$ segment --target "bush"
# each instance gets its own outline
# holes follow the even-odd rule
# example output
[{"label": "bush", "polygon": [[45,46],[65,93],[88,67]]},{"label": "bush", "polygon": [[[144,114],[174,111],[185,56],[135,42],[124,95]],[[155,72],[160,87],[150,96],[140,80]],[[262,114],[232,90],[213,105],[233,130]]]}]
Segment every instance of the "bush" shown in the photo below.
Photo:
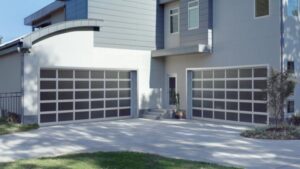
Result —
[{"label": "bush", "polygon": [[256,128],[252,130],[248,130],[241,133],[241,136],[249,138],[262,139],[282,140],[300,140],[300,129],[296,127],[290,126],[282,126],[280,127],[270,127],[260,128]]},{"label": "bush", "polygon": [[293,115],[293,117],[291,119],[291,124],[296,126],[300,126],[300,116],[298,115]]}]

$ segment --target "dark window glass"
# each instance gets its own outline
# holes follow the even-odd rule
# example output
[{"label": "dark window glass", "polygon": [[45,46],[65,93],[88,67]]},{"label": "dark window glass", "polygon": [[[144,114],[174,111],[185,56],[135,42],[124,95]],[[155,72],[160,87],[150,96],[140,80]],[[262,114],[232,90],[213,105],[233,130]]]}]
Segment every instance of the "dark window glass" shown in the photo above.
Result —
[{"label": "dark window glass", "polygon": [[58,73],[58,77],[61,78],[73,78],[73,70],[59,70]]},{"label": "dark window glass", "polygon": [[269,0],[255,0],[255,16],[258,17],[265,16],[269,15]]},{"label": "dark window glass", "polygon": [[203,91],[203,98],[213,98],[213,92],[211,91]]},{"label": "dark window glass", "polygon": [[238,87],[238,81],[232,80],[234,81],[231,80],[229,81],[227,81],[226,84],[228,89],[237,89]]},{"label": "dark window glass", "polygon": [[202,117],[202,111],[200,110],[194,109],[193,112],[193,117]]},{"label": "dark window glass", "polygon": [[214,88],[222,89],[225,88],[225,81],[215,81],[214,84]]},{"label": "dark window glass", "polygon": [[73,92],[59,92],[59,100],[72,100],[73,98]]},{"label": "dark window glass", "polygon": [[267,81],[265,80],[255,80],[254,83],[254,88],[257,89],[266,89],[267,87]]},{"label": "dark window glass", "polygon": [[76,92],[75,94],[75,98],[78,99],[89,99],[89,91],[79,91],[81,92]]},{"label": "dark window glass", "polygon": [[73,110],[73,102],[65,102],[63,103],[59,103],[59,109],[60,111],[69,110]]},{"label": "dark window glass", "polygon": [[131,97],[131,91],[129,90],[121,90],[123,91],[119,91],[119,97],[122,98],[127,98]]},{"label": "dark window glass", "polygon": [[104,71],[91,71],[91,78],[94,79],[104,79]]},{"label": "dark window glass", "polygon": [[225,112],[223,112],[215,111],[214,113],[215,117],[214,115],[215,119],[224,120],[225,120]]},{"label": "dark window glass", "polygon": [[265,124],[267,124],[267,116],[265,115],[254,115],[254,123]]},{"label": "dark window glass", "polygon": [[122,79],[130,79],[131,77],[131,73],[129,72],[120,72],[119,74],[119,78]]},{"label": "dark window glass", "polygon": [[214,105],[215,109],[225,109],[225,102],[215,101]]},{"label": "dark window glass", "polygon": [[56,100],[56,92],[41,92],[40,95],[40,100]]},{"label": "dark window glass", "polygon": [[91,104],[91,108],[94,109],[100,109],[104,108],[104,102],[102,101],[92,101]]},{"label": "dark window glass", "polygon": [[104,111],[92,111],[91,114],[91,118],[94,119],[104,118]]},{"label": "dark window glass", "polygon": [[89,81],[76,81],[75,84],[75,88],[78,89],[89,89]]},{"label": "dark window glass", "polygon": [[295,111],[295,105],[294,101],[288,101],[288,106],[287,107],[288,111],[287,109],[288,113],[294,113]]},{"label": "dark window glass", "polygon": [[215,70],[214,73],[214,78],[225,78],[225,70]]},{"label": "dark window glass", "polygon": [[258,69],[254,69],[254,77],[267,77],[267,72],[268,72],[267,68],[256,68]]},{"label": "dark window glass", "polygon": [[100,99],[104,98],[104,92],[102,91],[92,91],[91,94],[91,98],[94,99]]},{"label": "dark window glass", "polygon": [[117,98],[118,96],[118,91],[106,91],[106,98]]},{"label": "dark window glass", "polygon": [[237,100],[238,98],[238,92],[232,91],[228,91],[227,94],[227,99]]},{"label": "dark window glass", "polygon": [[56,114],[41,114],[40,117],[40,122],[43,123],[47,123],[56,122]]},{"label": "dark window glass", "polygon": [[211,101],[203,101],[203,107],[206,108],[213,108],[213,102]]},{"label": "dark window glass", "polygon": [[243,100],[252,100],[252,92],[240,92],[240,99]]},{"label": "dark window glass", "polygon": [[84,120],[89,119],[89,112],[76,112],[75,115],[75,120]]},{"label": "dark window glass", "polygon": [[194,71],[193,74],[193,78],[196,79],[201,79],[202,77],[202,72],[200,71]]},{"label": "dark window glass", "polygon": [[193,88],[202,88],[202,82],[200,81],[193,81],[192,84]]},{"label": "dark window glass", "polygon": [[40,84],[40,89],[56,89],[56,81],[41,81]]},{"label": "dark window glass", "polygon": [[252,103],[240,103],[240,111],[252,111]]},{"label": "dark window glass", "polygon": [[237,78],[238,76],[238,70],[236,69],[230,69],[226,70],[226,77],[229,78]]},{"label": "dark window glass", "polygon": [[267,93],[265,92],[254,92],[254,100],[259,100],[266,101],[267,99]]},{"label": "dark window glass", "polygon": [[223,91],[215,91],[214,93],[214,97],[217,99],[224,99],[225,97],[225,92]]},{"label": "dark window glass", "polygon": [[203,78],[206,79],[213,78],[213,71],[211,70],[206,70],[208,71],[203,71]]},{"label": "dark window glass", "polygon": [[238,121],[238,114],[236,113],[227,112],[226,115],[227,120],[232,121]]},{"label": "dark window glass", "polygon": [[56,111],[56,103],[41,103],[40,106],[40,111],[43,112],[52,111]]},{"label": "dark window glass", "polygon": [[114,71],[106,71],[105,74],[106,79],[118,79],[118,72]]},{"label": "dark window glass", "polygon": [[292,74],[295,73],[295,69],[294,62],[292,61],[288,61],[287,64],[287,72]]},{"label": "dark window glass", "polygon": [[118,82],[116,81],[106,81],[106,88],[118,88]]},{"label": "dark window glass", "polygon": [[75,108],[76,110],[83,109],[89,109],[89,102],[76,102],[75,104]]},{"label": "dark window glass", "polygon": [[131,114],[131,110],[129,109],[121,109],[120,112],[120,116],[130,116]]},{"label": "dark window glass", "polygon": [[194,107],[202,108],[200,107],[202,107],[202,103],[201,100],[193,100],[192,105]]},{"label": "dark window glass", "polygon": [[106,113],[106,117],[108,118],[117,117],[118,115],[118,110],[107,110]]},{"label": "dark window glass", "polygon": [[58,116],[58,121],[62,122],[65,121],[72,121],[73,119],[73,113],[72,112],[70,113],[60,113]]},{"label": "dark window glass", "polygon": [[240,88],[243,89],[252,89],[252,81],[250,80],[241,80],[240,83]]},{"label": "dark window glass", "polygon": [[131,88],[131,82],[129,81],[120,81],[120,88]]},{"label": "dark window glass", "polygon": [[106,107],[109,108],[118,107],[118,101],[116,100],[109,100],[107,101],[106,102]]},{"label": "dark window glass", "polygon": [[191,93],[193,93],[193,98],[201,98],[202,96],[202,92],[197,90],[198,91],[195,90]]},{"label": "dark window glass", "polygon": [[240,69],[240,77],[243,78],[251,78],[252,76],[252,69]]},{"label": "dark window glass", "polygon": [[226,104],[227,110],[238,110],[238,103],[234,102],[227,102]]},{"label": "dark window glass", "polygon": [[210,111],[203,110],[203,117],[206,118],[213,118],[213,113],[214,112]]},{"label": "dark window glass", "polygon": [[56,78],[56,70],[40,70],[40,78]]},{"label": "dark window glass", "polygon": [[203,88],[213,88],[213,81],[203,81]]},{"label": "dark window glass", "polygon": [[89,71],[83,70],[76,70],[75,73],[75,78],[82,79],[88,79],[89,77]]},{"label": "dark window glass", "polygon": [[102,81],[92,81],[91,84],[91,88],[94,89],[103,89],[104,87],[104,82]]},{"label": "dark window glass", "polygon": [[73,89],[73,81],[59,81],[58,86],[59,84],[59,89]]},{"label": "dark window glass", "polygon": [[265,112],[266,114],[267,110],[267,104],[261,103],[255,103],[254,106],[254,111],[257,112]]},{"label": "dark window glass", "polygon": [[252,123],[252,114],[240,114],[240,122],[243,122]]},{"label": "dark window glass", "polygon": [[119,101],[120,107],[130,107],[131,103],[131,101],[129,100],[121,100]]}]

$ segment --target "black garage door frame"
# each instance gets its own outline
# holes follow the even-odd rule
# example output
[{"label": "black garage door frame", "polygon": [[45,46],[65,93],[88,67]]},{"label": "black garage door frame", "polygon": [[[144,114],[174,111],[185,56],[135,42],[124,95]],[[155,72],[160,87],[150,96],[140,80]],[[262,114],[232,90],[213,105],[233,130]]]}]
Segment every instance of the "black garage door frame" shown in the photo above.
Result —
[{"label": "black garage door frame", "polygon": [[[116,69],[94,68],[55,67],[41,67],[38,76],[38,100],[38,121],[39,125],[44,126],[75,123],[103,121],[110,120],[118,120],[138,117],[138,91],[137,84],[138,70],[134,69]],[[55,122],[45,122],[43,118],[49,115],[47,118],[55,118]],[[55,71],[55,76],[50,74],[48,74]],[[110,84],[114,87],[107,88]],[[111,108],[109,108],[108,104],[112,104]],[[80,86],[84,87],[81,90]],[[69,87],[67,82],[69,82]]]},{"label": "black garage door frame", "polygon": [[[262,90],[257,88],[260,84],[259,82],[265,82],[270,74],[270,65],[246,65],[244,66],[211,67],[199,68],[190,68],[186,69],[186,76],[187,110],[189,119],[196,119],[237,124],[256,125],[268,125],[270,120],[270,114],[267,105],[268,97],[264,92],[264,98],[259,100],[255,100]],[[227,78],[227,70],[238,70],[238,74],[236,78]],[[228,89],[227,81],[237,81],[238,88],[234,89]],[[227,99],[227,92],[238,93],[236,100]],[[229,103],[236,103],[238,107],[236,111],[228,110]],[[224,99],[216,99],[216,91],[223,91],[224,95]],[[247,81],[251,81],[251,87],[244,89],[239,88]],[[249,69],[251,70],[251,77],[243,77],[244,70]],[[247,99],[241,100],[243,94],[252,92],[251,98]],[[215,78],[215,72],[221,72],[222,70],[226,71],[224,77],[220,76]],[[206,71],[212,71],[212,78],[202,77]],[[256,112],[260,105],[266,106],[264,112]],[[235,113],[237,114],[237,120],[227,120]],[[199,79],[195,78],[194,72],[201,72]],[[251,117],[251,122],[247,122],[246,116]],[[250,105],[249,110],[239,110],[247,108],[248,103]],[[216,89],[214,88],[220,84],[220,89]],[[268,72],[259,72],[264,69]],[[222,85],[225,85],[223,90]],[[211,81],[211,84],[207,83]],[[200,85],[197,87],[194,85]],[[199,98],[196,98],[197,94]]]}]

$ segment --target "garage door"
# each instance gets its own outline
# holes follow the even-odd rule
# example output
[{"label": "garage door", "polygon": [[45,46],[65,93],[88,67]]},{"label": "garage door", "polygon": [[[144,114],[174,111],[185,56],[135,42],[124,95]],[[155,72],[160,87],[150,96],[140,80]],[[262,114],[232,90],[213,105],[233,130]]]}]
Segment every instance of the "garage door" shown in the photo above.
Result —
[{"label": "garage door", "polygon": [[93,70],[78,70],[56,69],[41,69],[40,74],[40,101],[39,105],[40,110],[39,119],[39,124],[51,124],[70,123],[80,121],[87,121],[109,119],[118,119],[131,117],[132,113],[132,102],[134,86],[135,86],[132,81],[134,74],[130,71],[115,71]]},{"label": "garage door", "polygon": [[267,67],[244,67],[242,68],[227,68],[205,69],[194,69],[189,71],[190,75],[190,86],[192,89],[190,93],[190,104],[193,118],[198,118],[219,120],[243,123],[262,124],[268,124],[267,93],[263,91],[267,86],[267,79],[268,71]]}]

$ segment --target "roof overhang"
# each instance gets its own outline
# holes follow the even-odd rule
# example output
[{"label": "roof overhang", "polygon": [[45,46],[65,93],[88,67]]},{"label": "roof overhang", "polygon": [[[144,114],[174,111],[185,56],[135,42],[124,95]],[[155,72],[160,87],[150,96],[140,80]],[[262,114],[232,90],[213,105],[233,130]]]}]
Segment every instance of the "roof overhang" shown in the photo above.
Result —
[{"label": "roof overhang", "polygon": [[161,57],[172,56],[193,54],[206,53],[210,53],[211,51],[211,49],[206,45],[199,44],[197,45],[188,46],[176,48],[165,49],[157,50],[152,51],[151,55],[153,56],[151,57]]},{"label": "roof overhang", "polygon": [[24,19],[24,24],[30,26],[32,26],[35,20],[36,21],[37,21],[48,16],[52,13],[65,7],[65,2],[63,1],[55,1],[43,8],[29,16]]},{"label": "roof overhang", "polygon": [[177,1],[179,0],[159,0],[159,4],[162,5],[173,2]]}]

